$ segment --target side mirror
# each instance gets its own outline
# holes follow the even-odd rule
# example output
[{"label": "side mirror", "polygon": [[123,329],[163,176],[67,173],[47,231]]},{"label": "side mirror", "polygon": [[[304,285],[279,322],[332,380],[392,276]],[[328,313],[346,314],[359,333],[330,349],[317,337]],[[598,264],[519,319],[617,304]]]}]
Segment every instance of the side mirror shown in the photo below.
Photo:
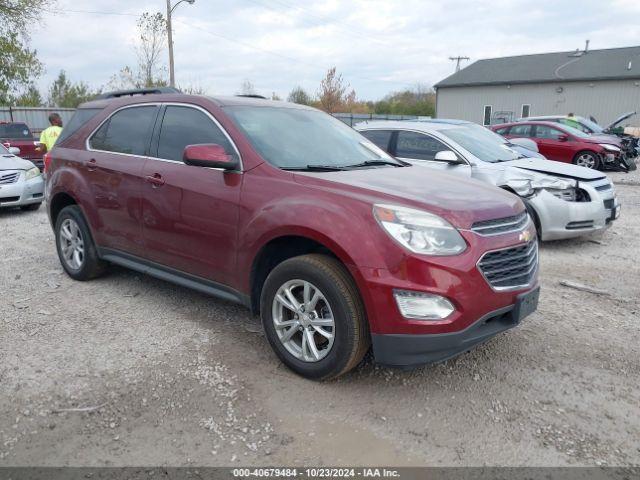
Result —
[{"label": "side mirror", "polygon": [[9,147],[8,149],[10,154],[18,156],[19,154],[20,156],[21,150],[17,147]]},{"label": "side mirror", "polygon": [[434,158],[435,161],[440,161],[445,162],[451,164],[458,164],[462,163],[458,157],[454,152],[449,150],[437,152]]},{"label": "side mirror", "polygon": [[227,170],[233,170],[237,168],[239,163],[237,159],[233,156],[228,154],[222,146],[217,144],[197,144],[185,146],[183,156],[183,160],[186,165],[213,168],[219,168]]},{"label": "side mirror", "polygon": [[565,142],[568,141],[569,137],[567,134],[562,134],[557,137],[557,140],[561,142]]}]

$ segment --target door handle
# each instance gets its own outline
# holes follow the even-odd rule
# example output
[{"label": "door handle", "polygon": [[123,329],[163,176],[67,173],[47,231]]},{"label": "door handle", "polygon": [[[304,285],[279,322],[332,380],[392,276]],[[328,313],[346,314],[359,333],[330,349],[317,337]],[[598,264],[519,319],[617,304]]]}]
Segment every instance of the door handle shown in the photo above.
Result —
[{"label": "door handle", "polygon": [[96,171],[97,167],[97,163],[95,159],[93,159],[93,158],[88,161],[85,163],[87,170],[91,172]]},{"label": "door handle", "polygon": [[162,176],[158,173],[154,173],[153,175],[146,176],[145,179],[147,182],[151,184],[152,188],[157,188],[164,185],[165,181]]}]

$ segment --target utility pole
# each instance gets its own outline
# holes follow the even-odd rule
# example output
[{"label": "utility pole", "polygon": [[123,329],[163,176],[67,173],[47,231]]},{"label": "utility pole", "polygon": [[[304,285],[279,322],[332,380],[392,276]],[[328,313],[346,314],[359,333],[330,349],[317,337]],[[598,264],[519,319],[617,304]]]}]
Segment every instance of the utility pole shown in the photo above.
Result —
[{"label": "utility pole", "polygon": [[169,59],[170,81],[170,86],[175,88],[175,75],[174,58],[172,32],[172,14],[176,7],[181,3],[186,2],[192,5],[196,0],[180,0],[172,6],[171,4],[171,0],[167,0],[167,31],[168,39]]},{"label": "utility pole", "polygon": [[462,60],[470,60],[470,58],[465,56],[458,56],[456,57],[450,57],[448,58],[452,61],[456,61],[456,74],[459,70],[460,72],[460,64]]}]

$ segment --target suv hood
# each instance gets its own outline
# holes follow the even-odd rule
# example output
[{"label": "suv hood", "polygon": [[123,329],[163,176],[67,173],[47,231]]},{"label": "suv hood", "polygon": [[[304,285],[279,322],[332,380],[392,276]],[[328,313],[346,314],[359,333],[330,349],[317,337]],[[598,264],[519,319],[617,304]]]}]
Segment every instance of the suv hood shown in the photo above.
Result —
[{"label": "suv hood", "polygon": [[593,180],[605,177],[601,172],[576,165],[547,160],[527,158],[528,159],[521,159],[505,162],[501,162],[500,165],[504,165],[509,167],[513,167],[561,177],[569,177],[581,180]]},{"label": "suv hood", "polygon": [[35,166],[32,162],[10,154],[0,154],[0,170],[29,170]]},{"label": "suv hood", "polygon": [[302,184],[318,186],[320,188],[371,203],[391,203],[421,209],[441,216],[458,228],[468,229],[474,222],[490,220],[512,216],[524,211],[524,206],[518,197],[488,184],[474,180],[425,168],[413,166],[400,168],[378,168],[358,169],[334,172],[294,172],[295,180]]},{"label": "suv hood", "polygon": [[629,118],[637,113],[638,112],[632,111],[624,114],[619,117],[611,123],[604,127],[603,127],[605,131],[611,129],[623,121]]}]

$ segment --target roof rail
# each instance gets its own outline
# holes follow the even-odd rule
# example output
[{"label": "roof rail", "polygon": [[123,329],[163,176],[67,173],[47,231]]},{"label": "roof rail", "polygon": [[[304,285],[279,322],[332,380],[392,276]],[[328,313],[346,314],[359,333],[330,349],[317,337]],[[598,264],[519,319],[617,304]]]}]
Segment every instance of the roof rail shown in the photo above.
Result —
[{"label": "roof rail", "polygon": [[238,94],[237,97],[251,98],[260,99],[268,99],[267,97],[257,94]]},{"label": "roof rail", "polygon": [[108,92],[96,96],[93,100],[105,99],[118,98],[128,96],[140,95],[159,94],[168,94],[183,93],[176,88],[172,87],[152,87],[150,88],[133,89]]}]

